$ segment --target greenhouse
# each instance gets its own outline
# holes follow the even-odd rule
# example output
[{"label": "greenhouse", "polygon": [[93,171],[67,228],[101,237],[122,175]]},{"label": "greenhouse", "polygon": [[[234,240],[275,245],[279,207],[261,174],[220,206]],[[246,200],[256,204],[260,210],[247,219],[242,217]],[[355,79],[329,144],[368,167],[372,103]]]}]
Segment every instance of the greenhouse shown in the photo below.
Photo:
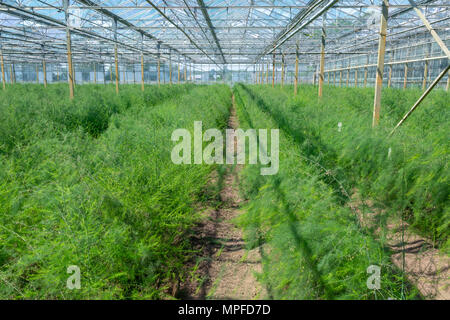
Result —
[{"label": "greenhouse", "polygon": [[450,3],[443,0],[106,0],[0,0],[0,238],[0,299],[229,300],[450,300],[449,118],[450,114]]}]

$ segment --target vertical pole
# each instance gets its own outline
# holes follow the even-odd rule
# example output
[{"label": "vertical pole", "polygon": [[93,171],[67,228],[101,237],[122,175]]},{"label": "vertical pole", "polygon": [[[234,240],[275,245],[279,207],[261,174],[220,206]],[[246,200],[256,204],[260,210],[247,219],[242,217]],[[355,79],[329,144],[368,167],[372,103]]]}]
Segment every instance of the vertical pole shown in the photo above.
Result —
[{"label": "vertical pole", "polygon": [[47,85],[46,69],[46,63],[45,58],[44,56],[43,63],[43,76],[44,86],[46,89]]},{"label": "vertical pole", "polygon": [[269,84],[269,59],[267,62],[266,80],[266,84]]},{"label": "vertical pole", "polygon": [[367,66],[369,62],[369,55],[367,55],[366,61],[366,65],[364,71],[364,87],[368,86],[367,85],[368,68]]},{"label": "vertical pole", "polygon": [[380,34],[378,50],[377,67],[375,87],[374,101],[373,116],[372,126],[374,127],[378,125],[380,116],[381,102],[381,94],[383,79],[384,63],[386,40],[386,36],[388,13],[388,8],[389,4],[388,0],[383,0],[382,4],[382,8],[380,28]]},{"label": "vertical pole", "polygon": [[[428,71],[428,60],[425,60],[424,71],[422,86],[422,90],[425,90],[427,85]],[[430,54],[431,50],[431,44],[430,42],[427,46],[427,49],[426,58],[428,58]]]},{"label": "vertical pole", "polygon": [[274,89],[275,79],[275,50],[273,53],[272,68],[272,86]]},{"label": "vertical pole", "polygon": [[[392,87],[391,86],[392,78],[392,71],[393,67],[392,64],[389,65],[388,80],[388,88]],[[393,50],[390,55],[390,62],[392,62],[394,59],[395,52]]]},{"label": "vertical pole", "polygon": [[14,82],[13,66],[14,65],[10,64],[10,81],[12,85]]},{"label": "vertical pole", "polygon": [[299,54],[298,50],[299,48],[299,44],[297,40],[296,49],[296,55],[295,66],[294,83],[294,96],[298,95],[297,94],[298,86],[298,70]]},{"label": "vertical pole", "polygon": [[113,23],[114,41],[115,41],[114,45],[114,49],[115,67],[115,78],[116,90],[116,94],[120,93],[119,92],[119,69],[118,62],[117,35],[117,20],[115,19],[113,19]]},{"label": "vertical pole", "polygon": [[407,85],[407,79],[408,69],[408,65],[409,64],[405,63],[404,70],[404,74],[403,89],[406,89]]},{"label": "vertical pole", "polygon": [[160,80],[161,76],[160,71],[160,44],[158,41],[157,48],[158,59],[157,62],[157,79],[158,87],[160,87]]},{"label": "vertical pole", "polygon": [[339,87],[343,86],[342,85],[342,70],[340,71],[339,80]]},{"label": "vertical pole", "polygon": [[323,17],[322,29],[321,42],[321,50],[320,65],[319,84],[318,95],[321,99],[323,92],[324,70],[325,56],[325,24],[326,14],[324,14]]},{"label": "vertical pole", "polygon": [[336,73],[334,70],[333,75],[333,85],[336,86]]},{"label": "vertical pole", "polygon": [[105,64],[103,60],[102,64],[102,68],[103,82],[105,86],[106,84],[106,79],[105,68]]},{"label": "vertical pole", "polygon": [[14,83],[16,83],[16,79],[15,66],[13,62],[12,67],[13,82]]},{"label": "vertical pole", "polygon": [[71,39],[69,23],[69,11],[68,13],[69,0],[63,0],[63,5],[65,13],[66,33],[67,56],[68,72],[68,77],[69,91],[70,99],[74,99],[74,92],[73,71],[72,59],[71,46]]},{"label": "vertical pole", "polygon": [[98,83],[97,82],[96,66],[96,65],[95,61],[93,64],[94,74],[94,84]]},{"label": "vertical pole", "polygon": [[349,74],[350,72],[348,68],[347,70],[346,83],[346,87],[350,86],[349,85]]},{"label": "vertical pole", "polygon": [[261,84],[264,84],[264,63],[261,62],[260,65],[261,71],[260,76],[260,80]]},{"label": "vertical pole", "polygon": [[169,55],[169,82],[171,86],[172,84],[172,65],[171,54],[171,50],[170,48]]},{"label": "vertical pole", "polygon": [[284,63],[284,54],[285,53],[281,52],[282,61],[281,62],[282,66],[281,64],[282,69],[281,70],[281,87],[285,86],[284,85],[284,78],[285,74]]},{"label": "vertical pole", "polygon": [[425,90],[426,89],[428,73],[428,60],[425,61],[424,70],[422,86],[422,90]]},{"label": "vertical pole", "polygon": [[1,68],[2,76],[2,80],[3,90],[7,89],[6,88],[5,72],[4,69],[4,62],[2,50],[0,49]]},{"label": "vertical pole", "polygon": [[141,90],[144,91],[144,55],[142,50],[141,53]]},{"label": "vertical pole", "polygon": [[143,35],[141,32],[141,40],[140,38],[141,46],[141,60],[140,58],[141,66],[141,91],[144,91],[144,54],[143,50],[144,46],[143,41]]},{"label": "vertical pole", "polygon": [[355,80],[354,78],[355,83],[355,87],[358,87],[358,70],[359,69],[355,68]]},{"label": "vertical pole", "polygon": [[186,56],[184,59],[184,81],[186,84],[187,80],[187,71]]},{"label": "vertical pole", "polygon": [[178,72],[178,79],[177,83],[180,83],[180,57],[178,57],[178,62],[177,66]]}]

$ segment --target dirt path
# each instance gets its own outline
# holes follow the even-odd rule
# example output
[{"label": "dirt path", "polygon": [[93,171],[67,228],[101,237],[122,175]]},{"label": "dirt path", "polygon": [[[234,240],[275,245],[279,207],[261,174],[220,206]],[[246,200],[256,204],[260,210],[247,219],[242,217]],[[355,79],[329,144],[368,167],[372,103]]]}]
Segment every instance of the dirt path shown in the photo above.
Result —
[{"label": "dirt path", "polygon": [[[223,180],[223,187],[220,192],[220,205],[216,208],[210,208],[206,210],[206,219],[198,228],[195,241],[202,254],[197,258],[196,271],[188,283],[184,285],[182,297],[186,299],[264,299],[265,292],[253,274],[261,272],[261,260],[258,249],[246,250],[241,230],[235,226],[232,220],[240,214],[241,199],[238,192],[238,172],[241,166],[235,165],[227,165]],[[235,129],[239,126],[234,103],[234,95],[233,98],[233,106],[227,127]],[[234,150],[236,151],[237,146],[235,141]],[[214,176],[213,181],[219,178]]]}]

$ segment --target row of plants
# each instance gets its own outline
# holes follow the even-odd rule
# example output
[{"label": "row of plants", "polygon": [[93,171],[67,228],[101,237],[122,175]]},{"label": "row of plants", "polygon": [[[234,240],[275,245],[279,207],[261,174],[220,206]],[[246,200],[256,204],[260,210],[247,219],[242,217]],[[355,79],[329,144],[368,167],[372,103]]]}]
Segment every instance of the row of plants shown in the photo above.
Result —
[{"label": "row of plants", "polygon": [[149,106],[155,105],[176,94],[185,93],[192,89],[193,85],[159,86],[147,86],[143,92],[138,85],[122,86],[118,95],[113,85],[85,85],[76,87],[76,99],[69,99],[69,90],[67,84],[53,84],[44,89],[41,85],[31,84],[17,84],[9,87],[0,96],[0,154],[10,153],[17,146],[19,147],[41,137],[53,136],[81,127],[93,137],[97,137],[108,128],[110,118],[113,114],[120,113],[137,104]]},{"label": "row of plants", "polygon": [[281,121],[281,125],[293,134],[302,147],[304,155],[319,163],[328,169],[352,192],[357,192],[363,200],[368,199],[375,201],[375,205],[383,214],[380,223],[385,225],[390,217],[401,218],[408,222],[415,231],[430,239],[434,244],[449,252],[450,215],[449,202],[449,146],[448,133],[450,129],[450,95],[443,90],[436,90],[430,94],[401,127],[389,138],[389,133],[422,93],[419,89],[404,90],[387,88],[383,90],[380,124],[376,129],[372,129],[373,88],[349,88],[327,87],[321,99],[317,99],[317,86],[301,86],[297,97],[293,96],[292,85],[283,88],[252,88],[270,108],[271,112]]},{"label": "row of plants", "polygon": [[[258,165],[246,165],[240,174],[240,188],[244,199],[248,200],[243,214],[239,217],[238,222],[243,228],[246,242],[250,248],[259,248],[262,258],[263,269],[258,279],[266,286],[270,298],[281,299],[400,299],[416,297],[417,293],[406,281],[404,275],[397,271],[390,262],[389,254],[382,243],[374,240],[370,231],[360,223],[355,212],[348,207],[343,199],[349,196],[346,186],[339,180],[334,171],[326,168],[317,156],[321,147],[319,138],[309,131],[304,123],[307,119],[298,124],[287,106],[283,106],[282,91],[265,87],[238,85],[234,87],[237,114],[242,128],[280,129],[279,154],[279,172],[271,176],[261,176]],[[379,286],[372,282],[371,271],[379,267],[381,277]]]},{"label": "row of plants", "polygon": [[[194,120],[202,120],[204,128],[225,127],[232,94],[227,86],[193,86],[184,94],[177,94],[187,88],[165,88],[161,86],[159,90],[167,90],[167,99],[155,104],[136,91],[128,97],[133,100],[128,107],[117,101],[120,112],[111,113],[108,128],[95,137],[82,126],[62,130],[56,135],[51,131],[18,144],[7,154],[0,156],[0,297],[22,299],[152,299],[169,297],[172,285],[187,272],[185,264],[193,251],[187,237],[198,217],[195,207],[205,199],[204,188],[213,165],[174,165],[171,160],[171,133],[178,128],[186,128],[192,132]],[[81,288],[73,290],[66,288],[67,268],[72,265],[79,267],[81,274]],[[111,88],[91,89],[108,99]],[[78,100],[83,86],[78,86],[74,105]],[[100,97],[92,93],[94,103]],[[48,125],[53,127],[53,120],[47,120]]]}]

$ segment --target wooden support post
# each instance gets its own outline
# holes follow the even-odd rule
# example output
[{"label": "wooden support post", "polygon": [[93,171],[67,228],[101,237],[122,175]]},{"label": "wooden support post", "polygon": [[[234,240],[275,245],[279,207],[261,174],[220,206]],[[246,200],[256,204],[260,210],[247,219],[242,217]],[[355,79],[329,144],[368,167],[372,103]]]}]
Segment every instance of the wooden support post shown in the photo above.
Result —
[{"label": "wooden support post", "polygon": [[355,72],[355,80],[354,78],[355,83],[355,87],[358,87],[358,70],[356,67]]},{"label": "wooden support post", "polygon": [[422,86],[422,90],[425,90],[426,89],[428,74],[428,62],[427,60],[425,61],[424,70]]},{"label": "wooden support post", "polygon": [[44,86],[46,89],[47,85],[47,81],[46,66],[46,62],[44,57],[43,62],[43,78]]},{"label": "wooden support post", "polygon": [[368,73],[368,69],[369,68],[365,67],[364,72],[364,89],[367,85],[367,79]]},{"label": "wooden support post", "polygon": [[367,85],[368,69],[367,65],[369,64],[369,55],[367,55],[366,60],[366,65],[364,71],[364,87],[368,86]]},{"label": "wooden support post", "polygon": [[299,65],[298,67],[299,59],[299,44],[297,41],[296,48],[296,55],[295,66],[294,83],[294,96],[298,95],[297,94],[298,86],[298,73]]},{"label": "wooden support post", "polygon": [[405,63],[404,70],[404,74],[403,89],[406,89],[407,85],[407,79],[408,69],[408,65],[409,64]]},{"label": "wooden support post", "polygon": [[325,58],[325,24],[326,14],[324,14],[323,17],[322,31],[321,40],[321,48],[320,65],[319,84],[318,95],[321,99],[323,92],[324,70]]},{"label": "wooden support post", "polygon": [[260,68],[259,63],[258,65],[256,65],[257,70],[256,73],[257,71],[256,75],[257,79],[257,84],[260,84]]},{"label": "wooden support post", "polygon": [[13,84],[14,84],[14,79],[13,66],[14,65],[10,64],[10,83]]},{"label": "wooden support post", "polygon": [[102,68],[103,82],[105,86],[106,84],[106,77],[105,68],[105,64],[103,60],[102,64]]},{"label": "wooden support post", "polygon": [[334,70],[333,75],[333,85],[336,86],[336,73]]},{"label": "wooden support post", "polygon": [[348,68],[347,70],[346,83],[346,87],[350,86],[349,85],[349,74],[350,72]]},{"label": "wooden support post", "polygon": [[158,56],[157,67],[157,74],[158,72],[157,77],[158,87],[160,87],[160,77],[161,79],[160,74],[160,60]]},{"label": "wooden support post", "polygon": [[339,87],[342,87],[342,70],[340,71],[339,80]]},{"label": "wooden support post", "polygon": [[261,84],[264,84],[264,64],[262,63],[260,63],[261,72],[260,76]]},{"label": "wooden support post", "polygon": [[388,8],[389,4],[388,0],[382,0],[382,8],[380,28],[380,36],[379,40],[378,53],[376,75],[375,89],[374,100],[373,117],[372,126],[374,127],[378,125],[380,116],[381,102],[381,94],[383,78],[384,64],[385,51],[386,39],[387,21],[388,17]]},{"label": "wooden support post", "polygon": [[2,76],[2,80],[3,90],[7,89],[6,88],[5,69],[4,71],[4,61],[3,56],[2,49],[0,49],[1,68]]},{"label": "wooden support post", "polygon": [[403,123],[412,113],[426,97],[440,80],[442,79],[449,70],[450,68],[450,63],[438,76],[426,90],[422,95],[400,121],[394,128],[390,133],[389,136],[391,136],[399,126],[403,124]]},{"label": "wooden support post", "polygon": [[178,71],[178,82],[176,83],[180,83],[180,59],[178,59],[178,65],[177,63]]},{"label": "wooden support post", "polygon": [[144,91],[144,55],[142,50],[141,53],[141,90]]},{"label": "wooden support post", "polygon": [[114,48],[115,66],[115,82],[116,94],[120,93],[119,92],[119,73],[118,58],[117,47],[117,43],[114,44]]},{"label": "wooden support post", "polygon": [[172,84],[172,64],[171,55],[171,51],[170,49],[169,56],[169,82],[171,86]]},{"label": "wooden support post", "polygon": [[261,84],[264,84],[265,83],[266,75],[265,65],[263,61],[261,61]]},{"label": "wooden support post", "polygon": [[98,83],[97,82],[96,66],[96,65],[95,61],[93,64],[94,74],[94,84]]},{"label": "wooden support post", "polygon": [[[392,80],[392,73],[393,65],[391,64],[389,65],[388,78],[388,88],[392,87],[391,86]],[[395,52],[393,50],[390,55],[390,61],[391,63],[394,59]]]},{"label": "wooden support post", "polygon": [[117,20],[115,19],[113,19],[113,23],[114,41],[114,48],[115,68],[115,78],[116,90],[116,94],[120,93],[119,92],[119,72],[118,59],[117,36]]},{"label": "wooden support post", "polygon": [[71,39],[69,23],[69,11],[68,13],[69,0],[63,0],[63,5],[65,13],[66,33],[67,58],[68,70],[69,95],[70,99],[74,99],[74,90],[73,69],[72,60],[71,43]]},{"label": "wooden support post", "polygon": [[275,50],[273,53],[272,69],[272,86],[274,89],[275,79]]}]

